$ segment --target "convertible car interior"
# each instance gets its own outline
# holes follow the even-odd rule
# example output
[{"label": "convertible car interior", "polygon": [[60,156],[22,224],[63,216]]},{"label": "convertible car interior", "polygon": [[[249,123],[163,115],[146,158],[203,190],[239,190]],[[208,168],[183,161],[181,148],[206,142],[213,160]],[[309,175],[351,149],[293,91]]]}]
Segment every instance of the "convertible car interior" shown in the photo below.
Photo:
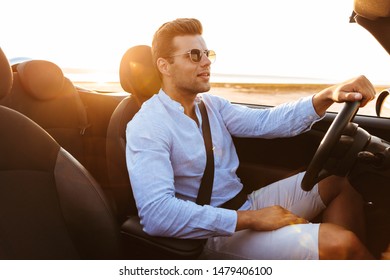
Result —
[{"label": "convertible car interior", "polygon": [[[8,57],[0,50],[0,259],[195,259],[199,257],[205,240],[190,240],[149,236],[142,229],[137,213],[126,166],[125,151],[126,141],[125,132],[126,126],[144,102],[159,90],[161,81],[153,65],[150,46],[138,45],[128,49],[123,56],[119,68],[120,84],[124,91],[110,94],[82,88],[66,77],[60,67],[53,62],[44,60],[28,60],[10,66]],[[261,139],[235,138],[234,142],[240,159],[239,176],[249,191],[304,170],[308,170],[301,188],[308,190],[319,180],[331,174],[347,176],[366,201],[367,246],[377,258],[390,242],[390,133],[389,118],[358,115],[359,103],[347,103],[339,114],[330,112],[308,132],[291,138],[277,139]],[[382,8],[379,17],[374,11],[357,2],[351,21],[367,29],[390,54],[390,10],[388,6]],[[379,117],[387,101],[388,92],[385,88],[376,105]],[[242,104],[261,110],[265,106]]]}]

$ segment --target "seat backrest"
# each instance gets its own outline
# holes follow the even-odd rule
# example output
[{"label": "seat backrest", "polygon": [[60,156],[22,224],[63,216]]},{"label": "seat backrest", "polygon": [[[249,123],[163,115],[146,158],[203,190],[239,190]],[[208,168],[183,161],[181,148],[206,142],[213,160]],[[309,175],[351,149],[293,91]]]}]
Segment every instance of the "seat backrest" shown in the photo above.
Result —
[{"label": "seat backrest", "polygon": [[65,77],[61,69],[55,64],[51,62],[42,60],[31,60],[20,63],[15,67],[17,72],[13,72],[13,84],[11,92],[6,96],[0,100],[0,104],[13,109],[25,115],[34,121],[47,131],[59,144],[67,150],[82,163],[85,165],[83,135],[88,126],[88,122],[86,110],[77,91],[70,80]]},{"label": "seat backrest", "polygon": [[4,53],[2,49],[0,47],[0,100],[6,97],[9,93],[11,89],[13,81],[12,70],[8,60]]},{"label": "seat backrest", "polygon": [[65,150],[43,129],[30,119],[14,110],[0,106],[0,244],[0,259],[121,259],[119,235],[119,231],[115,217],[102,191],[96,182],[74,157]]},{"label": "seat backrest", "polygon": [[125,133],[127,124],[133,117],[139,109],[143,102],[158,92],[161,86],[161,80],[154,66],[150,47],[145,45],[139,45],[128,49],[121,60],[120,69],[120,80],[122,88],[131,95],[122,100],[113,113],[108,126],[106,151],[107,155],[107,165],[110,190],[116,203],[117,211],[119,220],[123,221],[128,214],[137,214],[135,204],[131,190],[130,182],[126,164],[125,152],[126,146],[126,137]]}]

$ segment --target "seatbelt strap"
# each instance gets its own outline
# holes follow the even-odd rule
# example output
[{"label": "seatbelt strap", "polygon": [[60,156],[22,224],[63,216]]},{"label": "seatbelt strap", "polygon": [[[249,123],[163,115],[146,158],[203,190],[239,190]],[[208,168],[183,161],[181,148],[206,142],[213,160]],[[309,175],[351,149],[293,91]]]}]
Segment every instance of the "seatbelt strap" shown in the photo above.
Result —
[{"label": "seatbelt strap", "polygon": [[206,166],[204,172],[196,201],[197,204],[202,205],[210,204],[212,190],[213,186],[214,176],[214,160],[212,140],[210,126],[208,117],[207,110],[203,101],[199,102],[199,108],[201,113],[202,121],[202,130],[203,136],[206,152],[207,159]]},{"label": "seatbelt strap", "polygon": [[229,209],[233,210],[237,210],[247,201],[248,197],[248,195],[245,189],[245,187],[243,187],[243,189],[235,196],[231,199],[220,206],[218,207],[221,208]]},{"label": "seatbelt strap", "polygon": [[[203,101],[200,101],[199,108],[201,113],[202,119],[202,129],[207,159],[205,170],[203,175],[196,202],[197,204],[202,205],[210,204],[211,197],[213,185],[214,175],[214,160],[212,140],[210,126],[208,117],[207,110]],[[227,209],[236,210],[240,208],[244,204],[247,199],[247,194],[244,187],[238,194],[220,206],[218,207]]]}]

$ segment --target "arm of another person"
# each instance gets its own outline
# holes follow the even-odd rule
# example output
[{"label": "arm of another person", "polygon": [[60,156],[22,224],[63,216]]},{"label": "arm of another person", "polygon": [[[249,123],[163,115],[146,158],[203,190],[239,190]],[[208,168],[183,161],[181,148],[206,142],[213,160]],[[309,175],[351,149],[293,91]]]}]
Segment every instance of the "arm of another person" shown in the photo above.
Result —
[{"label": "arm of another person", "polygon": [[373,20],[377,19],[379,17],[389,17],[390,15],[390,1],[386,0],[355,0],[354,3],[354,11],[359,15],[368,19]]}]

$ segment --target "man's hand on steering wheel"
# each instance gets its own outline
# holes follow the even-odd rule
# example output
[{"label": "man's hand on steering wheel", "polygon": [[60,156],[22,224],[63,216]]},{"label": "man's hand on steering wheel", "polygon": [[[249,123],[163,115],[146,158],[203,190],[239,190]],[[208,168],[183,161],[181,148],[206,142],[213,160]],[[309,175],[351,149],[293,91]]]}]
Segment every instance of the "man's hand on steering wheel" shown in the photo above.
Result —
[{"label": "man's hand on steering wheel", "polygon": [[344,130],[351,121],[358,110],[359,107],[363,107],[370,101],[375,98],[375,89],[369,80],[364,76],[359,76],[359,77],[352,79],[337,85],[332,86],[313,96],[313,105],[317,113],[321,116],[325,113],[327,108],[335,102],[346,102],[344,107],[337,116],[325,135],[320,144],[307,169],[301,184],[302,189],[308,191],[312,189],[316,182],[329,175],[323,168],[325,163],[330,156],[331,152],[339,140]]},{"label": "man's hand on steering wheel", "polygon": [[335,102],[340,103],[345,102],[349,102],[360,101],[360,107],[364,107],[368,102],[374,99],[376,94],[375,89],[371,82],[363,75],[358,77],[348,80],[344,82],[330,87],[325,89],[318,93],[313,96],[313,105],[318,115],[322,116],[331,105]]}]

